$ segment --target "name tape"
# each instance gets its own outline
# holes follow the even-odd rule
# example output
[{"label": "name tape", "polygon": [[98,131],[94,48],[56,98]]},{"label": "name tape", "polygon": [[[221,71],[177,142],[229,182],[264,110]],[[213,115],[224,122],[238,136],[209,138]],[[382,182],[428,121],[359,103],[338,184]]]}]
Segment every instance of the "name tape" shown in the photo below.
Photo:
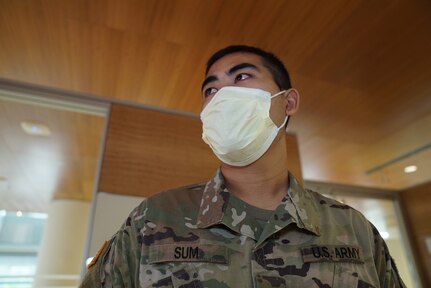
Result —
[{"label": "name tape", "polygon": [[201,244],[165,244],[163,245],[157,245],[150,247],[149,260],[150,263],[168,262],[210,262],[220,264],[228,264],[228,251],[226,247],[213,245]]}]

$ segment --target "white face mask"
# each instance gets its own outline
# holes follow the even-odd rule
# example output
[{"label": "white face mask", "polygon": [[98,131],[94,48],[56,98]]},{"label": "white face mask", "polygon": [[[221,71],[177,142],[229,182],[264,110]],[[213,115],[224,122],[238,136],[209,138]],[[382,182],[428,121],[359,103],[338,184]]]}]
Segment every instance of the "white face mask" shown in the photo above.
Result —
[{"label": "white face mask", "polygon": [[203,130],[202,139],[210,146],[217,157],[224,163],[234,166],[245,166],[250,164],[257,160],[267,151],[277,135],[279,130],[287,123],[288,116],[279,128],[272,121],[269,114],[272,98],[281,95],[285,90],[271,96],[269,92],[260,89],[228,86],[220,89],[203,110],[200,115],[201,120],[203,124]]}]

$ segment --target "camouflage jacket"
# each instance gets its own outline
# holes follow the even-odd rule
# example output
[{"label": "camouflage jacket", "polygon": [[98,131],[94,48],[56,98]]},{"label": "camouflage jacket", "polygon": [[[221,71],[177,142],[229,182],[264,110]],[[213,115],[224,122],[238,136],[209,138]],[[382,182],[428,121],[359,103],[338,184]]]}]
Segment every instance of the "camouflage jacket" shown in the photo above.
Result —
[{"label": "camouflage jacket", "polygon": [[390,256],[386,245],[376,229],[359,212],[343,204],[301,187],[291,174],[287,193],[263,229],[250,217],[237,200],[226,188],[222,174],[219,170],[213,179],[206,183],[163,192],[148,198],[135,208],[121,228],[103,249],[95,264],[88,271],[80,287],[186,287],[319,287],[323,288],[352,287],[405,287]]}]

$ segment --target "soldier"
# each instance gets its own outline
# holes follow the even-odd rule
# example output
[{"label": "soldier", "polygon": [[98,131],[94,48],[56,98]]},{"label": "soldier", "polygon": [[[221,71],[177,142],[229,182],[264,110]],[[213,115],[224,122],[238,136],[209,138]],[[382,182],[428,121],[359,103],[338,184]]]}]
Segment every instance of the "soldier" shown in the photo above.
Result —
[{"label": "soldier", "polygon": [[81,287],[326,287],[405,287],[390,256],[386,245],[376,229],[363,215],[348,206],[301,187],[288,171],[284,129],[290,116],[299,109],[299,92],[291,87],[288,73],[281,61],[274,55],[254,47],[244,46],[229,46],[215,53],[208,61],[205,79],[202,84],[203,108],[201,115],[203,126],[203,139],[222,162],[220,168],[208,182],[163,192],[148,198],[132,211],[122,227],[102,249],[89,268]]}]

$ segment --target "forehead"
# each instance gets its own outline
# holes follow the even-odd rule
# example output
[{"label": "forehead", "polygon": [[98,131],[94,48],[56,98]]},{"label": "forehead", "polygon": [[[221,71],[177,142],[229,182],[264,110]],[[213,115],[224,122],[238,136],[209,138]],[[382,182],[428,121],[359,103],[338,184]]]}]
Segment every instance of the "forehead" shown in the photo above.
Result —
[{"label": "forehead", "polygon": [[212,75],[216,75],[220,73],[224,73],[234,66],[243,63],[247,63],[252,64],[260,68],[264,66],[261,56],[250,53],[244,52],[238,52],[226,55],[216,61],[210,68],[206,76]]}]

